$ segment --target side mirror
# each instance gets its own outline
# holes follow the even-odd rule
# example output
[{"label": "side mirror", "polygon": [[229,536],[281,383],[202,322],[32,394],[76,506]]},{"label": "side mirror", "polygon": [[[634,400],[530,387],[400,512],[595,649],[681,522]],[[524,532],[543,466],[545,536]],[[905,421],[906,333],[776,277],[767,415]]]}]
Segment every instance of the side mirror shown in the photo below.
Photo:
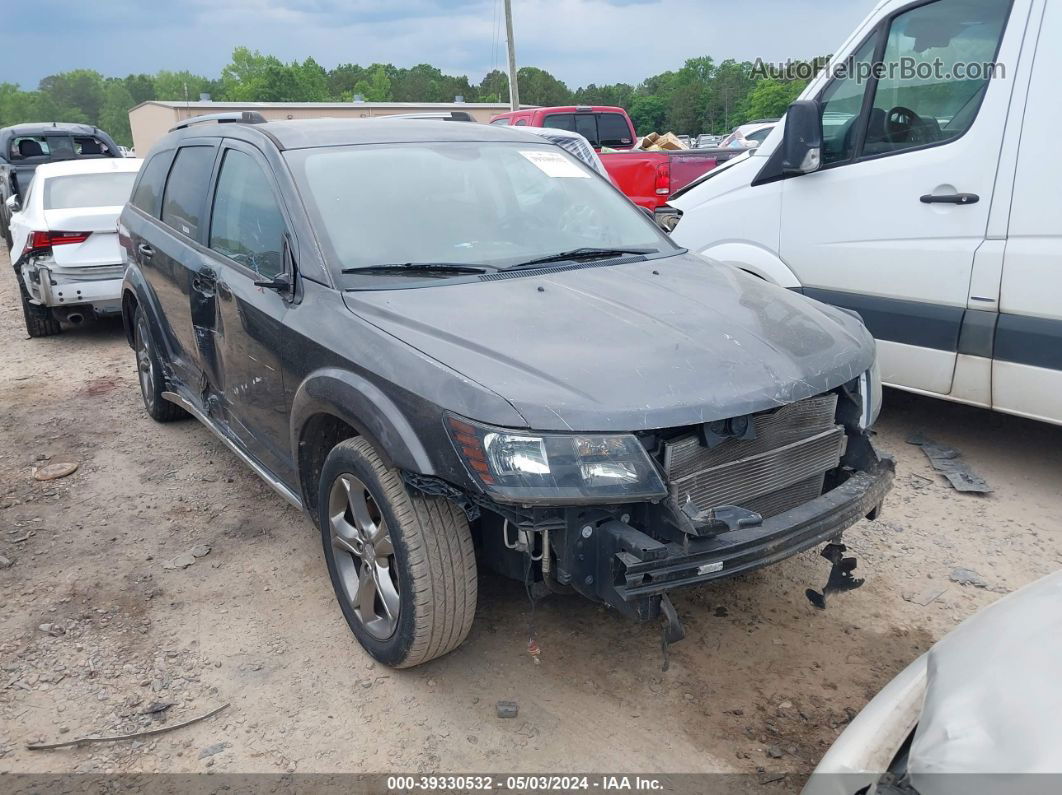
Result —
[{"label": "side mirror", "polygon": [[5,204],[9,211],[13,213],[21,211],[21,204],[18,196],[13,194],[5,200]]},{"label": "side mirror", "polygon": [[817,101],[811,100],[798,100],[790,105],[787,112],[783,142],[783,161],[782,166],[784,175],[791,176],[812,173],[820,169],[822,160],[822,132],[821,109]]}]

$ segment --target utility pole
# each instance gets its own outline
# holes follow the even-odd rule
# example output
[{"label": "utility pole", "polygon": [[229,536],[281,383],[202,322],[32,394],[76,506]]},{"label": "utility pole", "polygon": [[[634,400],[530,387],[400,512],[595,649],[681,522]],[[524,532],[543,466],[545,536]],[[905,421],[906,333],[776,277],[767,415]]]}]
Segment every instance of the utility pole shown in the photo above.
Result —
[{"label": "utility pole", "polygon": [[520,109],[519,91],[517,81],[517,71],[512,16],[511,0],[504,0],[504,10],[507,36],[508,58],[509,86],[511,110],[516,111]]}]

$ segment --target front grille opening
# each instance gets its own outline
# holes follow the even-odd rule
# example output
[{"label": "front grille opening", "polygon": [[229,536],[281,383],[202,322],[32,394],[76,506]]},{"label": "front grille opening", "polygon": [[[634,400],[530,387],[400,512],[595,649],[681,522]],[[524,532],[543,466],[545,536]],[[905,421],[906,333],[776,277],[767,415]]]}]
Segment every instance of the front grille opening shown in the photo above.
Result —
[{"label": "front grille opening", "polygon": [[723,505],[734,505],[754,511],[767,518],[784,512],[822,495],[827,472],[837,467],[845,451],[846,439],[844,428],[836,422],[837,394],[831,393],[807,399],[751,417],[755,438],[745,439],[730,438],[711,448],[705,445],[699,433],[691,433],[663,443],[663,463],[672,496],[681,504],[691,501],[698,508],[704,510]]}]

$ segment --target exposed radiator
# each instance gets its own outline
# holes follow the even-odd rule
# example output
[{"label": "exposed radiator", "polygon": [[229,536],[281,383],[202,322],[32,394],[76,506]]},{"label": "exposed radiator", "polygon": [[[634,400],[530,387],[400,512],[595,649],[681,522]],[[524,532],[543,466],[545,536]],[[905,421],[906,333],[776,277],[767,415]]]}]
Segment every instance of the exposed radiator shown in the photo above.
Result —
[{"label": "exposed radiator", "polygon": [[823,488],[825,473],[837,466],[844,452],[845,437],[843,428],[835,423],[837,396],[831,394],[804,400],[751,418],[756,438],[747,440],[729,439],[711,449],[702,444],[698,435],[687,436],[665,444],[664,465],[672,493],[681,505],[689,499],[699,508],[706,509],[723,505],[737,505],[769,517],[793,508],[819,496]]}]

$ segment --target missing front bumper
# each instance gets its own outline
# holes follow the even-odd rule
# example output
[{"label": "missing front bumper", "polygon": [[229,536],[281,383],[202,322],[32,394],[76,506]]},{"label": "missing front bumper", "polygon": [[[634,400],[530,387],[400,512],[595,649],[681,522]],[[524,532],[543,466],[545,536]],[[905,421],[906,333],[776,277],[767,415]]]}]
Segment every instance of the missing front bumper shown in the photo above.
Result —
[{"label": "missing front bumper", "polygon": [[872,461],[841,484],[817,498],[764,520],[760,525],[704,538],[689,537],[683,542],[661,542],[616,518],[604,518],[597,524],[583,520],[568,528],[558,558],[572,587],[584,595],[608,604],[633,618],[650,621],[660,615],[660,596],[673,590],[728,578],[774,564],[798,553],[839,538],[844,530],[878,510],[895,476],[893,460],[871,453]]}]

